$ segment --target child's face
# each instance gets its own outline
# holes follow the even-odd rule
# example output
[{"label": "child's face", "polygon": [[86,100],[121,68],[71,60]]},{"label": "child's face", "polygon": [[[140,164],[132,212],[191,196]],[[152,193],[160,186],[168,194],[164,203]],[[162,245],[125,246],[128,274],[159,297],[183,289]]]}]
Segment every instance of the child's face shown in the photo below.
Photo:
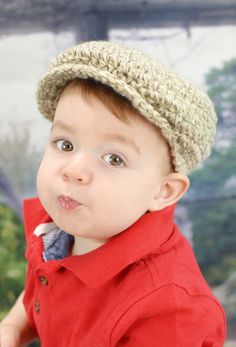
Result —
[{"label": "child's face", "polygon": [[143,215],[150,207],[152,200],[158,193],[165,175],[165,164],[169,155],[167,145],[158,132],[156,128],[141,117],[131,117],[131,124],[127,124],[115,117],[104,104],[94,96],[90,96],[89,101],[82,97],[80,91],[69,86],[64,91],[58,103],[49,141],[37,177],[37,187],[40,200],[46,210],[58,227],[75,236],[85,237],[104,242],[127,228]]}]

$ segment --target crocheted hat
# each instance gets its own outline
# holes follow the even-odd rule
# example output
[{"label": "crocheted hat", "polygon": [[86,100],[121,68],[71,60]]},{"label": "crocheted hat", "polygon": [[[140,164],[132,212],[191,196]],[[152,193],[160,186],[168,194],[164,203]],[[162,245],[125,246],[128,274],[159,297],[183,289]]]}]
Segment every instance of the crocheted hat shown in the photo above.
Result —
[{"label": "crocheted hat", "polygon": [[214,142],[216,127],[216,116],[213,105],[208,96],[183,78],[160,63],[154,61],[142,52],[119,45],[115,43],[104,41],[92,41],[79,44],[58,55],[53,61],[48,72],[39,82],[37,92],[37,98],[39,109],[46,118],[53,120],[58,100],[63,89],[70,80],[92,78],[111,87],[117,92],[128,99],[139,112],[143,116],[160,128],[163,135],[169,144],[171,151],[173,164],[176,171],[184,174],[188,173],[209,155]]}]

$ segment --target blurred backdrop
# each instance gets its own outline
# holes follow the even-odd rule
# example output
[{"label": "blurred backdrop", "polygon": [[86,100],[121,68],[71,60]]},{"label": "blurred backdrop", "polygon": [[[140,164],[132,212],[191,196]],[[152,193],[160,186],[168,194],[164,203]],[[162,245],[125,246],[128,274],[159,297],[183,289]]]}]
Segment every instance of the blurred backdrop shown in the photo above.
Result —
[{"label": "blurred backdrop", "polygon": [[228,346],[236,346],[236,172],[236,0],[177,0],[173,1],[163,0],[54,0],[0,0],[0,178],[0,319],[6,313],[23,287],[25,267],[24,254],[24,235],[22,221],[21,202],[23,198],[35,195],[35,176],[49,132],[50,125],[38,112],[35,97],[37,81],[46,71],[48,64],[56,54],[77,42],[90,39],[108,39],[142,49],[155,58],[168,65],[205,90],[213,100],[218,114],[218,130],[215,146],[211,157],[191,175],[192,186],[176,211],[176,220],[185,235],[192,243],[201,268],[209,284],[226,309],[228,324]]}]

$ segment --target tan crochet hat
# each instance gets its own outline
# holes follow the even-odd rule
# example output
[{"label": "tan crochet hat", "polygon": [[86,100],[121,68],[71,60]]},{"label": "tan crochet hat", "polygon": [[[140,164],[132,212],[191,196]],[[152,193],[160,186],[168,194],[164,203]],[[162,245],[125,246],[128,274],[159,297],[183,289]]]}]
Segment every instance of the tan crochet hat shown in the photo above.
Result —
[{"label": "tan crochet hat", "polygon": [[53,120],[57,103],[61,93],[66,84],[71,80],[79,78],[92,78],[109,86],[132,102],[133,106],[147,119],[159,127],[170,146],[174,166],[176,171],[185,174],[189,173],[195,166],[208,156],[213,145],[216,129],[216,116],[213,105],[207,95],[181,77],[158,62],[154,61],[141,52],[108,41],[92,41],[82,43],[67,50],[54,59],[47,74],[39,81],[37,95],[39,109],[46,118]]}]

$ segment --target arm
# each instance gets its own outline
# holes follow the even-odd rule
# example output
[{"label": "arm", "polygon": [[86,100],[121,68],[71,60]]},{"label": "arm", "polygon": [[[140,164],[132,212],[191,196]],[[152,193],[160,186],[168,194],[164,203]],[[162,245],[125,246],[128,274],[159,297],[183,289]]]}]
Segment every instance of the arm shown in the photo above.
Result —
[{"label": "arm", "polygon": [[7,315],[0,323],[0,347],[21,347],[32,340],[37,336],[29,324],[28,321],[25,309],[23,304],[23,300],[24,292],[22,292],[18,298],[16,302]]}]

